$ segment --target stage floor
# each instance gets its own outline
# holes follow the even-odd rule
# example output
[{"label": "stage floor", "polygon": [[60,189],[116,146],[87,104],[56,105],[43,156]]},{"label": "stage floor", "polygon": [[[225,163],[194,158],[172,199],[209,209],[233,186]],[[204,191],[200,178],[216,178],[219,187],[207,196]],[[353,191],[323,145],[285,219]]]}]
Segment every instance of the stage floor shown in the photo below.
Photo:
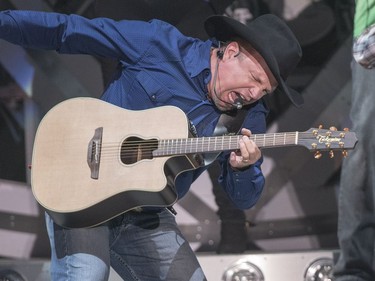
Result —
[{"label": "stage floor", "polygon": [[[307,251],[271,253],[250,253],[234,255],[198,254],[198,258],[209,281],[217,281],[221,280],[225,281],[240,280],[271,280],[285,281],[298,280],[330,280],[328,279],[323,279],[331,274],[333,263],[337,256],[337,250],[330,251],[327,250],[323,251]],[[4,272],[8,272],[12,271],[17,273],[25,279],[13,279],[19,281],[45,281],[50,280],[49,275],[49,261],[36,259],[26,260],[20,260],[0,259],[0,280],[13,280],[4,278]],[[111,270],[110,281],[121,281],[122,279],[118,276],[114,270]],[[322,279],[305,279],[306,274],[313,276],[319,273]],[[245,276],[255,278],[255,275],[263,276],[263,279],[239,279]]]}]

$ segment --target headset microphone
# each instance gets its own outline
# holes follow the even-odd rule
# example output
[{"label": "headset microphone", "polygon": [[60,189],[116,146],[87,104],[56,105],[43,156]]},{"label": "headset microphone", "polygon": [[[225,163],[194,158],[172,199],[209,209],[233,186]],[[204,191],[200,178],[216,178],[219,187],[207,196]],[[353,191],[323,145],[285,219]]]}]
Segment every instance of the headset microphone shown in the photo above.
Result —
[{"label": "headset microphone", "polygon": [[[216,67],[214,75],[214,87],[213,89],[214,93],[219,100],[227,104],[229,104],[231,105],[238,110],[242,109],[244,103],[243,99],[239,96],[235,99],[233,104],[225,101],[221,99],[218,95],[216,91],[216,85],[217,75],[219,64],[219,60],[221,60],[223,58],[224,52],[220,47],[216,54],[218,59],[216,63]],[[238,56],[238,55],[239,54],[235,55]]]},{"label": "headset microphone", "polygon": [[237,97],[234,102],[233,105],[237,110],[238,110],[242,109],[243,105],[243,99],[241,97]]}]

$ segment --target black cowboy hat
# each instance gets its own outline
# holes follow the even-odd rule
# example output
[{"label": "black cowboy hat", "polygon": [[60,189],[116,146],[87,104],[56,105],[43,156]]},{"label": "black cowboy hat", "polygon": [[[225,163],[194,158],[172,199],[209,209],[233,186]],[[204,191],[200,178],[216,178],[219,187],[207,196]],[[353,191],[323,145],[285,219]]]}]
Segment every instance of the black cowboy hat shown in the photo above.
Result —
[{"label": "black cowboy hat", "polygon": [[261,54],[276,79],[278,83],[277,89],[287,95],[294,105],[298,107],[303,104],[303,97],[296,91],[290,88],[285,82],[290,73],[292,72],[299,62],[302,55],[301,48],[296,38],[285,22],[276,16],[271,14],[267,14],[258,17],[246,25],[243,24],[230,17],[217,15],[207,18],[205,22],[205,28],[208,35],[224,42],[232,40],[238,37],[244,39],[251,44],[251,46]]}]

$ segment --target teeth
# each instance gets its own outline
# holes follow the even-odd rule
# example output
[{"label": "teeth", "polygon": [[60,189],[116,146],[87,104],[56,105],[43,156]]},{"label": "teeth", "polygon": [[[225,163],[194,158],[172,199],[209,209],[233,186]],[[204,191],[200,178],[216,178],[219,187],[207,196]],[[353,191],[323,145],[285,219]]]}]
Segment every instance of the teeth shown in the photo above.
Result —
[{"label": "teeth", "polygon": [[233,103],[235,100],[236,98],[237,100],[238,94],[235,92],[231,92],[229,96],[231,102]]}]

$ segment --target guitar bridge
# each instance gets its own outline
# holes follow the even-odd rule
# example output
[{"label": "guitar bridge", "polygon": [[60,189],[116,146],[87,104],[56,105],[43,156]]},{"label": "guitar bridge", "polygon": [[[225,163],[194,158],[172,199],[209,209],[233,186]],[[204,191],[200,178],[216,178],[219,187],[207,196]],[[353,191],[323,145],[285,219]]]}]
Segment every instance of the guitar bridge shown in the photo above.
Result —
[{"label": "guitar bridge", "polygon": [[87,161],[89,167],[91,172],[91,178],[94,179],[98,179],[99,175],[100,160],[102,139],[103,127],[100,127],[96,129],[93,137],[90,141],[88,146]]}]

